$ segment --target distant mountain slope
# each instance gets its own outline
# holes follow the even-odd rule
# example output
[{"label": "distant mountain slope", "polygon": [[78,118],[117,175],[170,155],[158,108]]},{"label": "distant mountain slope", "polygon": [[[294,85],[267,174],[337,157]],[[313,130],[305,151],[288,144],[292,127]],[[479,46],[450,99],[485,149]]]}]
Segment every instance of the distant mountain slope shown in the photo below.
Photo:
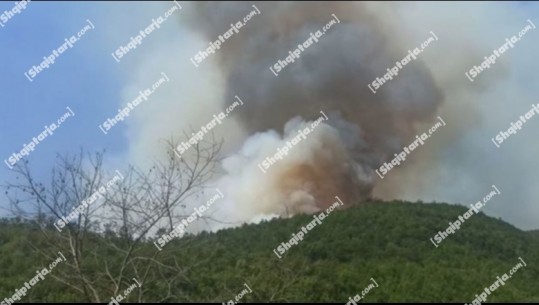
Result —
[{"label": "distant mountain slope", "polygon": [[[349,297],[359,293],[375,280],[379,286],[371,290],[364,298],[365,302],[438,301],[471,303],[475,296],[518,263],[520,257],[528,264],[516,272],[507,282],[488,297],[488,302],[529,301],[539,302],[539,241],[537,232],[524,232],[504,222],[481,214],[472,216],[455,234],[449,236],[437,248],[428,240],[466,211],[466,207],[443,204],[429,204],[394,202],[375,202],[331,213],[280,259],[272,251],[312,220],[312,216],[304,215],[210,233],[205,233],[172,241],[163,249],[164,255],[173,255],[184,269],[184,276],[172,287],[177,296],[173,301],[186,302],[201,301],[222,302],[232,299],[247,285],[253,290],[242,297],[241,302],[267,301],[297,302],[301,301],[346,303]],[[24,281],[24,271],[30,269],[28,274],[35,273],[35,254],[21,251],[20,237],[36,234],[26,228],[3,225],[0,230],[0,268],[8,268],[9,272],[0,271],[0,300],[7,295],[7,287],[20,287],[12,283]],[[41,290],[36,286],[27,301],[68,301],[78,294],[48,279]],[[146,281],[149,289],[155,289],[155,300],[162,299],[162,283]],[[153,250],[154,245],[148,244],[148,251]],[[115,260],[105,255],[101,259]]]}]

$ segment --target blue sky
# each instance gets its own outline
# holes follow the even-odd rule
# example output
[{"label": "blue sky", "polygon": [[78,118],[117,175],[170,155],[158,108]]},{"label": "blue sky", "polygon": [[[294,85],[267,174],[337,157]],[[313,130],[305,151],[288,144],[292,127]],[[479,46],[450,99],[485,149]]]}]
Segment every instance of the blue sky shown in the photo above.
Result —
[{"label": "blue sky", "polygon": [[[126,124],[119,124],[108,135],[104,135],[96,126],[115,113],[121,103],[120,89],[125,81],[124,75],[132,64],[127,57],[119,63],[115,62],[110,53],[127,42],[130,36],[148,24],[148,20],[163,12],[163,3],[138,2],[127,6],[124,2],[30,2],[24,10],[10,19],[0,31],[0,40],[2,44],[2,72],[0,76],[1,107],[0,116],[0,153],[2,161],[0,180],[5,181],[13,177],[4,162],[11,154],[22,149],[24,144],[43,131],[44,126],[56,121],[70,106],[76,117],[67,119],[64,124],[37,146],[29,158],[38,177],[44,177],[50,170],[56,152],[76,152],[81,147],[92,150],[106,149],[110,155],[121,156],[127,152]],[[34,65],[39,65],[43,58],[64,43],[64,39],[74,35],[87,24],[87,18],[95,25],[95,29],[90,30],[71,48],[59,56],[54,64],[40,73],[30,82],[23,74]],[[122,18],[117,18],[118,24],[109,24],[114,14],[131,17],[133,25],[140,23],[139,27],[121,28]],[[0,2],[0,12],[12,9],[16,2]],[[152,47],[150,37],[141,47]],[[6,200],[2,192],[0,206],[5,206]],[[0,215],[5,215],[5,211],[0,210]]]}]

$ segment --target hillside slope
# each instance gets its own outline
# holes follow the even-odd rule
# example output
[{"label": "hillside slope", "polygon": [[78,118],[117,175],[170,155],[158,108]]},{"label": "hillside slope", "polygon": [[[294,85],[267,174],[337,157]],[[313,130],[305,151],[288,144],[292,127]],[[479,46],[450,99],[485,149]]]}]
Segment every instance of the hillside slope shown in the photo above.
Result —
[{"label": "hillside slope", "polygon": [[[242,297],[241,302],[266,301],[297,302],[301,301],[346,303],[349,297],[359,293],[375,280],[379,287],[372,289],[364,298],[365,302],[436,301],[471,303],[475,296],[520,262],[519,257],[528,265],[520,269],[507,282],[488,297],[488,302],[529,301],[539,302],[539,240],[535,233],[522,231],[502,221],[488,217],[481,213],[472,217],[454,234],[449,236],[437,248],[428,240],[467,210],[463,206],[396,202],[373,202],[345,210],[333,212],[305,236],[304,240],[291,248],[280,260],[272,251],[312,220],[312,216],[304,215],[210,233],[174,240],[165,247],[162,255],[175,257],[184,269],[184,275],[173,285],[177,296],[167,301],[184,302],[202,301],[221,302],[234,298],[247,285],[253,290]],[[6,296],[38,268],[36,255],[20,239],[36,238],[30,229],[11,225],[2,225],[0,232],[0,299]],[[77,301],[77,294],[51,279],[35,287],[25,301]],[[148,280],[144,285],[155,294],[155,299],[160,300],[164,293],[163,283]],[[105,255],[101,258],[113,262],[116,258]],[[148,243],[148,252],[154,250],[153,245]]]}]

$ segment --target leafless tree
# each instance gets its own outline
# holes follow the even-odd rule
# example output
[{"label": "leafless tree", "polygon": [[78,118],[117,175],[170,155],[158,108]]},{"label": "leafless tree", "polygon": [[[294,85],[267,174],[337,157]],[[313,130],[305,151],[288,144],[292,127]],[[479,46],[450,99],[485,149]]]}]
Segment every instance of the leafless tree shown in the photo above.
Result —
[{"label": "leafless tree", "polygon": [[[12,169],[16,175],[15,182],[9,182],[5,186],[13,213],[21,217],[35,219],[40,225],[47,247],[32,246],[46,259],[52,261],[60,250],[67,258],[65,265],[51,274],[53,278],[80,293],[88,302],[102,302],[121,293],[126,288],[134,283],[133,277],[142,285],[129,299],[144,302],[148,288],[143,284],[150,276],[162,278],[168,288],[160,302],[174,297],[176,292],[172,288],[175,281],[184,276],[185,270],[167,250],[160,251],[148,243],[156,234],[174,229],[174,223],[188,216],[185,212],[186,202],[198,194],[215,173],[222,142],[216,142],[213,137],[210,141],[201,141],[191,146],[189,154],[178,157],[175,151],[177,143],[172,140],[165,141],[167,148],[167,158],[163,161],[156,160],[151,168],[146,170],[131,166],[121,172],[117,170],[113,180],[110,172],[105,171],[103,153],[86,154],[82,149],[79,154],[71,157],[58,155],[49,184],[38,182],[31,171],[28,160],[22,160]],[[76,210],[83,212],[75,214],[77,218],[61,229],[52,225]],[[92,197],[100,199],[78,210],[84,200]]]}]

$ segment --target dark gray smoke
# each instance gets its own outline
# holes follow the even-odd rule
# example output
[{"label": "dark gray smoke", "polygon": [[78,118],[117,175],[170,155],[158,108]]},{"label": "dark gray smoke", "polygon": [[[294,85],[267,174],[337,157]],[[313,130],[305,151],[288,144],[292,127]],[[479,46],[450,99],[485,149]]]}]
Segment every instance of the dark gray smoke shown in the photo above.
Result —
[{"label": "dark gray smoke", "polygon": [[[386,84],[375,94],[367,87],[375,78],[383,75],[387,69],[407,55],[407,51],[386,35],[387,29],[359,3],[320,2],[312,3],[297,2],[293,3],[254,3],[261,13],[250,20],[214,54],[226,79],[225,100],[232,101],[237,94],[246,103],[235,113],[247,134],[264,133],[271,129],[285,135],[281,138],[272,133],[265,134],[276,141],[266,140],[264,134],[258,134],[246,142],[249,147],[263,147],[266,141],[272,142],[267,149],[259,149],[255,152],[240,152],[237,167],[226,165],[229,175],[224,178],[232,193],[239,194],[246,183],[259,191],[245,195],[238,195],[234,202],[244,201],[247,206],[266,199],[270,202],[258,204],[256,208],[242,207],[252,211],[246,214],[267,213],[284,214],[287,210],[284,206],[304,206],[307,200],[309,209],[295,207],[294,212],[311,211],[313,205],[320,208],[332,203],[331,198],[338,195],[348,204],[357,202],[370,196],[377,177],[373,171],[416,138],[418,124],[431,121],[443,99],[429,71],[419,58],[405,66],[396,78]],[[234,23],[254,9],[249,2],[221,3],[198,3],[189,21],[209,41],[214,41]],[[308,122],[320,117],[320,110],[329,115],[328,125],[293,148],[295,154],[287,156],[265,175],[255,167],[260,160],[270,155],[289,138],[294,136],[299,128],[292,128],[287,132],[282,128],[297,115]],[[334,18],[333,13],[341,21],[328,30],[326,34],[302,53],[300,58],[282,69],[277,77],[269,70],[279,59],[283,59],[293,50]],[[296,200],[298,190],[305,195]]]}]

